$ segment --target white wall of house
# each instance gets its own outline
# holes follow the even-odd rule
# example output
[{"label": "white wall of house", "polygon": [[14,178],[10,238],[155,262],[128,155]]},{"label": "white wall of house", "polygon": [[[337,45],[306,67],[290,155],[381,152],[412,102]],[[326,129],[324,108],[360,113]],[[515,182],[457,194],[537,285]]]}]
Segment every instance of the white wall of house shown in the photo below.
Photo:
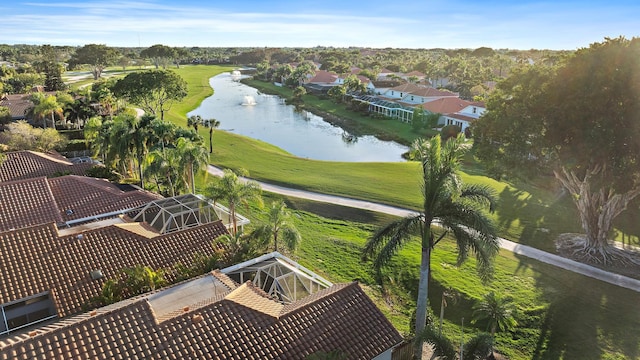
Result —
[{"label": "white wall of house", "polygon": [[471,125],[468,121],[445,115],[444,115],[439,118],[438,123],[439,125],[444,126],[451,125],[455,125],[460,127],[462,132],[463,132]]},{"label": "white wall of house", "polygon": [[479,118],[486,110],[486,108],[475,105],[470,105],[460,110],[459,113],[476,118]]}]

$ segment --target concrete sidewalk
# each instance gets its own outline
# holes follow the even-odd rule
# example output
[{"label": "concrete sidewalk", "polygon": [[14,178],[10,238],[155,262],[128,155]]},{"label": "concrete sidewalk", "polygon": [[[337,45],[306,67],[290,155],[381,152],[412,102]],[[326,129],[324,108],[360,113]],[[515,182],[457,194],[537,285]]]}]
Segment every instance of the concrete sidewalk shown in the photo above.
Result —
[{"label": "concrete sidewalk", "polygon": [[[500,238],[500,247],[516,254],[524,256],[586,276],[596,279],[618,286],[640,292],[640,280],[609,272],[600,269],[531,247]],[[261,182],[258,182],[264,191],[270,192],[287,196],[301,198],[316,201],[388,214],[396,216],[403,217],[417,213],[414,211],[400,208],[366,201],[331,195],[317,193],[301,190],[288,188]],[[213,175],[222,176],[223,171],[216,167],[208,165],[208,172]]]}]

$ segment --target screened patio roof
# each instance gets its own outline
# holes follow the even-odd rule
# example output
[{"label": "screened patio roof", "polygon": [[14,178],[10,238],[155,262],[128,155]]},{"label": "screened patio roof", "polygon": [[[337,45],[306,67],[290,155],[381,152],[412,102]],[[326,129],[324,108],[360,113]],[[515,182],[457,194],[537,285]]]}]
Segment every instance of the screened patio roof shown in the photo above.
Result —
[{"label": "screened patio roof", "polygon": [[241,284],[247,281],[251,281],[272,297],[285,304],[301,299],[318,291],[329,287],[333,285],[332,283],[292,260],[284,256],[278,252],[273,252],[221,270],[221,272],[225,274],[237,282]]}]

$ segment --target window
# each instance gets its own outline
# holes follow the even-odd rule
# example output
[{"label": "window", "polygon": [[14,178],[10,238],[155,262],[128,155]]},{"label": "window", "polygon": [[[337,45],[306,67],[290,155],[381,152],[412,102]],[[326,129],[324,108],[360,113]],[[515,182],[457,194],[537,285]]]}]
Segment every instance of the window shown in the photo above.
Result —
[{"label": "window", "polygon": [[36,323],[56,317],[56,313],[54,305],[47,291],[27,298],[25,298],[6,304],[0,305],[0,334],[5,334]]}]

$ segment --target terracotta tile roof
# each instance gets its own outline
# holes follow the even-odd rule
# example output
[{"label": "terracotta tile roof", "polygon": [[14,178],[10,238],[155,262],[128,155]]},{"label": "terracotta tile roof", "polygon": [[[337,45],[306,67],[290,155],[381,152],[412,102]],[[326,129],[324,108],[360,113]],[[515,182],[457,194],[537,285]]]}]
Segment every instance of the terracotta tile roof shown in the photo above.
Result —
[{"label": "terracotta tile roof", "polygon": [[4,106],[8,108],[11,116],[14,120],[25,119],[26,115],[29,111],[34,105],[30,98],[30,94],[15,94],[11,95],[4,95],[0,100],[0,106]]},{"label": "terracotta tile roof", "polygon": [[8,182],[0,182],[0,219],[0,231],[4,231],[21,228],[37,224],[52,222],[61,222],[62,218],[59,211],[57,205],[46,178],[42,177],[40,178],[23,180]]},{"label": "terracotta tile roof", "polygon": [[311,83],[333,83],[338,79],[338,75],[334,73],[323,70],[317,70],[316,69],[315,76],[311,78],[306,82]]},{"label": "terracotta tile roof", "polygon": [[[119,210],[134,208],[154,200],[162,199],[162,196],[146,191],[134,186],[119,186],[103,179],[72,175],[48,179],[48,181],[61,213],[62,218],[66,221],[107,213]],[[72,214],[66,210],[73,210]]]},{"label": "terracotta tile roof", "polygon": [[464,108],[469,105],[469,102],[455,97],[446,97],[431,101],[421,104],[424,109],[434,113],[446,114],[458,112]]},{"label": "terracotta tile roof", "polygon": [[19,151],[6,153],[6,159],[0,166],[0,182],[18,180],[44,176],[49,177],[57,173],[64,173],[68,172],[72,174],[83,175],[87,169],[94,165],[90,163],[86,163],[74,164],[68,161],[67,159],[56,153],[43,153],[31,151]]},{"label": "terracotta tile roof", "polygon": [[[300,304],[291,304],[288,311],[275,318],[229,299],[242,293],[237,290],[249,291],[248,296],[257,294],[244,285],[201,306],[191,307],[171,318],[159,323],[155,318],[152,306],[146,297],[125,301],[85,314],[0,341],[0,360],[17,359],[129,359],[142,358],[165,359],[302,359],[318,351],[326,352],[339,349],[347,355],[347,359],[371,359],[402,341],[401,337],[356,283],[332,286]],[[211,273],[217,277],[222,274]]]},{"label": "terracotta tile roof", "polygon": [[417,90],[411,92],[412,95],[420,96],[425,97],[454,97],[458,98],[459,94],[446,90],[439,90],[432,87],[419,86]]},{"label": "terracotta tile roof", "polygon": [[260,289],[255,287],[251,282],[247,282],[236,289],[226,297],[226,300],[231,301],[267,315],[277,318],[284,307],[284,305],[269,298],[269,296]]},{"label": "terracotta tile roof", "polygon": [[[227,232],[221,221],[207,224],[150,238],[122,229],[113,224],[84,231],[80,234],[60,235],[55,224],[51,223],[0,233],[0,261],[3,269],[0,273],[0,303],[6,303],[47,291],[51,292],[56,303],[58,316],[64,316],[79,312],[82,306],[98,294],[105,279],[117,277],[121,269],[141,264],[157,269],[161,268],[171,268],[177,261],[187,265],[192,262],[195,254],[213,255],[215,251],[212,245],[212,240]],[[99,280],[91,280],[90,270],[100,269],[105,277]],[[175,277],[174,272],[170,269],[165,273],[170,280]]]},{"label": "terracotta tile roof", "polygon": [[411,83],[405,83],[400,85],[399,85],[390,89],[396,91],[404,93],[413,93],[418,91],[424,88],[425,87],[421,86]]},{"label": "terracotta tile roof", "polygon": [[48,179],[44,177],[13,181],[0,182],[0,211],[3,215],[0,219],[0,231],[5,231],[40,224],[52,222],[58,223],[136,207],[163,197],[134,187],[127,186],[127,191],[123,191],[116,185],[102,179],[70,175]]}]

